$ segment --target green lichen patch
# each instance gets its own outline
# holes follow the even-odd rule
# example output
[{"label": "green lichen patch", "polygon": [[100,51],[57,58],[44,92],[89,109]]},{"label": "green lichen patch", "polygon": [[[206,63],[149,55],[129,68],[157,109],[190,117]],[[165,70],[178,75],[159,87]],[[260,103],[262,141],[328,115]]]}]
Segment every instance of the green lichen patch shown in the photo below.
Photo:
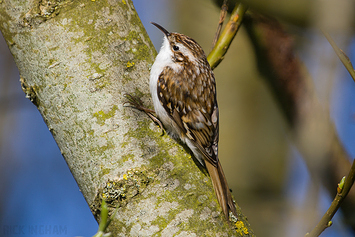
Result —
[{"label": "green lichen patch", "polygon": [[125,206],[127,202],[139,194],[154,180],[155,174],[152,172],[147,171],[145,167],[141,167],[136,169],[128,170],[120,179],[114,180],[108,180],[103,188],[99,189],[99,190],[93,203],[91,206],[91,209],[95,216],[99,215],[100,211],[100,204],[103,198],[110,208],[110,215],[115,208]]},{"label": "green lichen patch", "polygon": [[130,41],[131,48],[130,49],[128,52],[132,53],[134,56],[136,60],[140,61],[149,59],[151,55],[150,56],[151,52],[148,46],[142,41],[141,37],[138,32],[134,31],[130,31],[130,32],[126,38],[124,39]]},{"label": "green lichen patch", "polygon": [[[150,128],[151,121],[149,119],[145,119],[141,121],[136,122],[138,123],[138,128],[136,129],[129,129],[129,130],[125,135],[126,139],[135,138],[139,143],[140,149],[143,151],[147,151],[146,139],[152,138],[156,141],[159,142],[163,142],[159,138],[160,134],[161,136],[160,130],[154,131]],[[166,160],[166,157],[169,157],[169,155],[166,150],[167,149],[157,149],[159,150],[157,154],[155,154],[155,156],[149,160],[151,164],[150,164],[153,169],[157,168],[162,166]],[[157,147],[160,147],[159,143]]]},{"label": "green lichen patch", "polygon": [[121,148],[125,148],[126,146],[130,144],[128,141],[123,141],[121,144]]},{"label": "green lichen patch", "polygon": [[150,120],[149,122],[148,119],[146,119],[144,120],[136,122],[138,123],[138,128],[136,129],[130,129],[125,135],[125,136],[132,137],[137,139],[141,139],[146,137],[147,136],[151,133],[149,127]]},{"label": "green lichen patch", "polygon": [[107,140],[106,145],[98,146],[94,147],[89,149],[90,152],[94,154],[92,155],[104,155],[107,150],[115,148],[114,142],[113,142],[109,140]]},{"label": "green lichen patch", "polygon": [[107,168],[101,168],[101,169],[99,173],[99,177],[101,177],[105,175],[110,173],[111,169]]},{"label": "green lichen patch", "polygon": [[106,120],[113,117],[115,114],[118,108],[118,106],[117,105],[113,105],[112,109],[110,111],[106,112],[102,111],[103,110],[93,113],[93,116],[97,119],[97,123],[101,125],[104,125]]},{"label": "green lichen patch", "polygon": [[132,154],[126,154],[128,155],[123,155],[120,160],[120,163],[123,163],[129,160],[133,161],[134,159],[134,155]]},{"label": "green lichen patch", "polygon": [[106,87],[110,85],[110,81],[108,80],[109,79],[104,77],[98,80],[94,80],[94,85],[93,89],[89,90],[92,92],[95,92],[101,90]]}]

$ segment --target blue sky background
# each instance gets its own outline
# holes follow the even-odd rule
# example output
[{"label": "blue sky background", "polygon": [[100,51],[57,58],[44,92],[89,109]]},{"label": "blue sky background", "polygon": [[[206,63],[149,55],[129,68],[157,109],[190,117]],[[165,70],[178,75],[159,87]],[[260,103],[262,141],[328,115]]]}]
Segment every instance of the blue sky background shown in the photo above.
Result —
[{"label": "blue sky background", "polygon": [[[0,177],[0,190],[2,194],[0,200],[3,204],[0,215],[0,236],[92,236],[97,230],[98,225],[93,217],[54,140],[35,106],[26,98],[20,86],[18,73],[13,62],[8,61],[7,46],[1,41],[0,71],[4,72],[10,68],[11,75],[0,75],[0,87],[9,82],[7,95],[0,95],[0,107],[6,107],[6,115],[0,115],[4,118],[7,125],[0,127],[3,141],[0,147],[0,163],[2,167]],[[333,92],[331,103],[331,115],[334,120],[339,135],[351,157],[355,157],[355,83],[339,63],[339,68]],[[161,35],[156,34],[155,29],[149,26],[149,21],[166,22],[167,28],[174,23],[169,22],[169,9],[165,0],[156,1],[154,5],[147,1],[141,0],[134,0],[135,6],[143,23],[157,48],[161,42]],[[302,205],[309,179],[307,168],[296,149],[291,149],[293,158],[289,177],[288,194],[293,201],[295,205]],[[321,236],[327,237],[334,236],[355,236],[341,226],[335,221],[333,226]],[[324,190],[320,198],[322,209],[326,210],[332,200]],[[348,50],[350,58],[355,63],[355,42],[353,39]],[[152,16],[152,12],[161,12],[160,14]],[[290,234],[295,226],[290,225]]]}]

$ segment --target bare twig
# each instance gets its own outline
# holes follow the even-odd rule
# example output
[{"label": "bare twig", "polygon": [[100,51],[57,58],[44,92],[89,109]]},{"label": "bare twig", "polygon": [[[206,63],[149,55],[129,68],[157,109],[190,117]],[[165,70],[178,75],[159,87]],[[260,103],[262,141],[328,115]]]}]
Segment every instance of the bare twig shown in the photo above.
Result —
[{"label": "bare twig", "polygon": [[223,60],[224,56],[225,55],[241,24],[244,15],[247,9],[246,5],[245,5],[241,3],[237,3],[231,14],[231,15],[230,19],[225,28],[222,32],[220,37],[217,41],[215,46],[212,50],[208,56],[208,60],[210,64],[212,69],[213,69]]},{"label": "bare twig", "polygon": [[229,0],[224,0],[221,8],[220,17],[218,25],[213,42],[212,43],[212,49],[213,49],[216,43],[219,38],[222,27],[227,13],[228,8],[227,1]]},{"label": "bare twig", "polygon": [[109,225],[110,221],[110,220],[108,217],[108,207],[105,201],[103,200],[102,199],[101,210],[100,217],[101,217],[99,225],[98,232],[92,237],[107,237],[111,235],[110,233],[105,233],[108,225]]},{"label": "bare twig", "polygon": [[304,236],[310,237],[314,237],[318,236],[327,228],[332,224],[331,220],[340,206],[344,199],[347,195],[351,188],[355,180],[355,158],[349,172],[348,176],[346,177],[344,182],[342,182],[343,180],[339,183],[336,196],[331,204],[329,208],[315,228],[309,233],[308,233]]},{"label": "bare twig", "polygon": [[355,71],[351,62],[346,54],[339,48],[331,37],[327,32],[323,31],[322,31],[326,38],[333,48],[335,52],[345,67],[346,68],[353,79],[355,82]]}]

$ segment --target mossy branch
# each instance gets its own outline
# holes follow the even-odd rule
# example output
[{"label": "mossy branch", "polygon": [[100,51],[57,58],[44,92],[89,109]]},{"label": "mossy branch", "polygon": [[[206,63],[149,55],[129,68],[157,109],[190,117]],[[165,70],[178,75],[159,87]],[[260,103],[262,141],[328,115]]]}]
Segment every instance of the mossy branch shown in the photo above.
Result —
[{"label": "mossy branch", "polygon": [[253,236],[249,223],[238,208],[238,220],[233,228],[228,225],[221,212],[209,177],[202,173],[195,164],[186,150],[167,135],[161,136],[161,131],[143,114],[123,106],[127,99],[122,95],[129,93],[139,95],[146,104],[150,104],[149,83],[149,69],[155,60],[156,52],[135,10],[131,0],[119,1],[102,0],[98,1],[79,0],[75,1],[65,1],[53,0],[53,8],[50,12],[44,5],[46,1],[19,1],[15,9],[10,1],[3,1],[0,5],[0,29],[14,58],[20,73],[23,90],[39,111],[52,134],[95,218],[99,221],[103,198],[108,205],[108,218],[118,208],[117,214],[111,219],[111,223],[106,230],[104,219],[100,227],[101,235],[104,229],[114,235],[135,236],[164,234],[168,236],[210,235]]}]

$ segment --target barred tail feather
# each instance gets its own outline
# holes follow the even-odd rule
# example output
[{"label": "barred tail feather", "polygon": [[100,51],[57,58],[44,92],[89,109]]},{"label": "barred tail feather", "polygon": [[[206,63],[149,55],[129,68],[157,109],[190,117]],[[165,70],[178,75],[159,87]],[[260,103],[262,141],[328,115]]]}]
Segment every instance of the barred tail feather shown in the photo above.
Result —
[{"label": "barred tail feather", "polygon": [[229,210],[233,213],[236,218],[237,214],[235,205],[233,201],[232,196],[230,191],[221,165],[219,161],[216,167],[211,164],[212,163],[206,162],[205,161],[206,167],[207,169],[211,178],[214,189],[219,203],[227,220],[229,221]]}]

